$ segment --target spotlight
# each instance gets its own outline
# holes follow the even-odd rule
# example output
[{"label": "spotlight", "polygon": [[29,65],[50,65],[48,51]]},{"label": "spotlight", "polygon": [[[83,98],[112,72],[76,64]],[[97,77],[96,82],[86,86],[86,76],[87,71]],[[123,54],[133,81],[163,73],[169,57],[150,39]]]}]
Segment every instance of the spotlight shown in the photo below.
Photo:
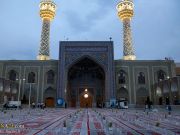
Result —
[{"label": "spotlight", "polygon": [[88,94],[84,94],[84,98],[88,98]]}]

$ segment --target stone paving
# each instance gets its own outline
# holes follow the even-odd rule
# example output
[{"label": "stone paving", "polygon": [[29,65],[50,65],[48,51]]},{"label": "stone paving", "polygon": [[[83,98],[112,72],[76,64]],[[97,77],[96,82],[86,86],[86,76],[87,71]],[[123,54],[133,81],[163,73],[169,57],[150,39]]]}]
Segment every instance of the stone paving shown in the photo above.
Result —
[{"label": "stone paving", "polygon": [[180,134],[180,113],[175,111],[170,116],[166,111],[152,112],[146,112],[142,110],[128,109],[129,110],[109,109],[99,109],[95,108],[91,109],[76,109],[68,108],[70,109],[65,109],[59,108],[61,109],[46,109],[44,110],[40,109],[36,109],[10,110],[0,111],[0,135],[61,135],[176,135]]}]

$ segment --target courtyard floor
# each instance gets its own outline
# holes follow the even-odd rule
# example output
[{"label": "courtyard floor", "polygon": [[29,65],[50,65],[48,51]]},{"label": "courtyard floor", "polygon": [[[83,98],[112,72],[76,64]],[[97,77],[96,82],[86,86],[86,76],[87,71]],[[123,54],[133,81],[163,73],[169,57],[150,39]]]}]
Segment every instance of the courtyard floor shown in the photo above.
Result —
[{"label": "courtyard floor", "polygon": [[92,109],[44,109],[46,110],[39,109],[35,109],[9,110],[5,110],[0,112],[0,135],[61,135],[176,135],[180,134],[180,111],[173,111],[170,116],[167,111],[164,110],[152,112],[146,112],[142,110],[128,109],[129,110],[109,109],[100,109],[94,108]]}]

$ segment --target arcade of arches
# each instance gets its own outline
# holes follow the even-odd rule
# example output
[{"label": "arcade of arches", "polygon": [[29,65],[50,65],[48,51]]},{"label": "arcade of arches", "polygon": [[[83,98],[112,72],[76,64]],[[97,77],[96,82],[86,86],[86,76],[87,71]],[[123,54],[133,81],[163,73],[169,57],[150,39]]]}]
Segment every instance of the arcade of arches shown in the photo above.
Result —
[{"label": "arcade of arches", "polygon": [[98,107],[102,106],[105,98],[105,73],[101,66],[89,58],[87,58],[85,57],[77,62],[69,68],[68,75],[67,94],[67,101],[68,101],[67,105],[70,107],[74,107],[78,106],[83,107]]}]

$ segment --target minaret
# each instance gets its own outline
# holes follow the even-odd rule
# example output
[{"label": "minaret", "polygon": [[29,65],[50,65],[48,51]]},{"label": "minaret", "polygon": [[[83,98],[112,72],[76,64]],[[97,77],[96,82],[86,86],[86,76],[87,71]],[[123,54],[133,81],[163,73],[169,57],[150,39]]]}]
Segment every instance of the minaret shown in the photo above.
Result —
[{"label": "minaret", "polygon": [[134,5],[132,1],[133,0],[123,0],[117,5],[118,15],[119,17],[123,23],[123,59],[126,60],[135,60],[136,58],[136,56],[135,56],[133,47],[132,42],[131,27],[130,22],[131,24],[131,20],[134,14]]},{"label": "minaret", "polygon": [[42,19],[42,28],[41,39],[39,53],[37,57],[38,60],[49,60],[50,58],[49,42],[50,38],[49,39],[50,35],[50,22],[54,19],[56,8],[56,4],[51,0],[42,0],[40,3],[40,16]]}]

